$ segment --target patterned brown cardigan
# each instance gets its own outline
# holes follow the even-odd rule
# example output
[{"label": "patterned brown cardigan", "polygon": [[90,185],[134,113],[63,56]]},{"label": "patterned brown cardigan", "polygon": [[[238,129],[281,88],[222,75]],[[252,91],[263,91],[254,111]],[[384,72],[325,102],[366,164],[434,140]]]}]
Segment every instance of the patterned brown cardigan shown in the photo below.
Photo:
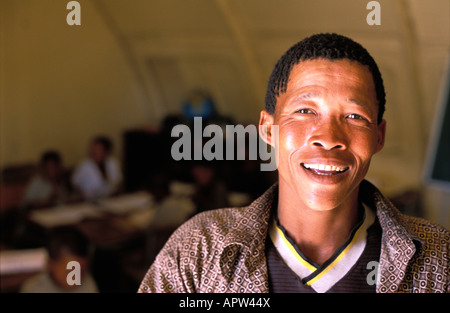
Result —
[{"label": "patterned brown cardigan", "polygon": [[[262,293],[269,292],[267,263],[265,253],[265,244],[274,196],[279,191],[276,184],[247,207],[222,209],[200,213],[184,224],[173,234],[159,254],[145,276],[137,292],[205,292],[209,293],[218,292]],[[449,256],[450,236],[449,231],[438,225],[423,219],[411,217],[401,214],[370,182],[362,181],[360,188],[360,200],[376,211],[382,230],[382,241],[378,272],[377,292],[449,292]]]}]

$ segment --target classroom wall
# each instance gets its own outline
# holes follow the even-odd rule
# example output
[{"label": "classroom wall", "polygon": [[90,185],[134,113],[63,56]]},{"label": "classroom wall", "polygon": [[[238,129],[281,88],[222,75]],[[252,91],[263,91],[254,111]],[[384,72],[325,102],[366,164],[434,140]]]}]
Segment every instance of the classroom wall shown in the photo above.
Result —
[{"label": "classroom wall", "polygon": [[66,1],[24,1],[2,1],[0,6],[2,31],[1,52],[1,143],[0,166],[33,162],[37,160],[44,149],[54,148],[60,150],[67,164],[71,166],[86,154],[88,142],[97,133],[110,135],[118,145],[119,152],[123,129],[141,124],[149,119],[149,113],[136,80],[118,43],[90,1],[83,2],[83,27],[69,27],[66,22]]}]

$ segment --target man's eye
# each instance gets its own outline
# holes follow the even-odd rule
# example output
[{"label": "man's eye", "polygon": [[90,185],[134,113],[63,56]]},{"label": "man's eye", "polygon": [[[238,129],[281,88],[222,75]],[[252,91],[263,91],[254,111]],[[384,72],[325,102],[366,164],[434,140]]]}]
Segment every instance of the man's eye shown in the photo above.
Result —
[{"label": "man's eye", "polygon": [[367,119],[361,116],[362,115],[354,114],[350,114],[346,117],[352,119],[356,119],[367,120]]},{"label": "man's eye", "polygon": [[305,114],[309,114],[313,113],[312,110],[308,109],[300,109],[296,111],[296,113]]}]

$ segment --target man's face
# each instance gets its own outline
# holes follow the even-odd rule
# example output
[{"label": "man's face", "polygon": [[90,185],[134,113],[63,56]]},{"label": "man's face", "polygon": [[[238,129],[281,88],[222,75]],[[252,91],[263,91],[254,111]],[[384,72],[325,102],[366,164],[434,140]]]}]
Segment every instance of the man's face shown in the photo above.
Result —
[{"label": "man's face", "polygon": [[330,210],[344,203],[352,194],[357,195],[359,185],[367,173],[372,155],[383,148],[385,133],[385,121],[377,123],[378,106],[373,79],[369,69],[358,63],[347,60],[334,60],[316,59],[301,62],[294,66],[290,75],[286,92],[278,97],[274,116],[262,111],[260,124],[279,124],[278,161],[279,180],[294,202],[302,201],[304,205],[315,210]]}]

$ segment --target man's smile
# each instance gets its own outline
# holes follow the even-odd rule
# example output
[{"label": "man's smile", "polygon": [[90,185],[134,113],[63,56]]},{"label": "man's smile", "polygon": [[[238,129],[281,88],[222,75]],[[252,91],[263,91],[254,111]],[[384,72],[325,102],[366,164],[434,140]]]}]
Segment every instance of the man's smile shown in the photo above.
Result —
[{"label": "man's smile", "polygon": [[313,158],[315,159],[304,160],[298,163],[300,168],[306,175],[309,179],[315,182],[321,184],[330,185],[341,183],[349,177],[352,167],[349,163],[335,158]]},{"label": "man's smile", "polygon": [[341,174],[348,170],[350,168],[348,167],[342,167],[338,166],[321,164],[309,163],[310,164],[305,163],[301,163],[301,166],[306,169],[318,175],[336,175]]}]

